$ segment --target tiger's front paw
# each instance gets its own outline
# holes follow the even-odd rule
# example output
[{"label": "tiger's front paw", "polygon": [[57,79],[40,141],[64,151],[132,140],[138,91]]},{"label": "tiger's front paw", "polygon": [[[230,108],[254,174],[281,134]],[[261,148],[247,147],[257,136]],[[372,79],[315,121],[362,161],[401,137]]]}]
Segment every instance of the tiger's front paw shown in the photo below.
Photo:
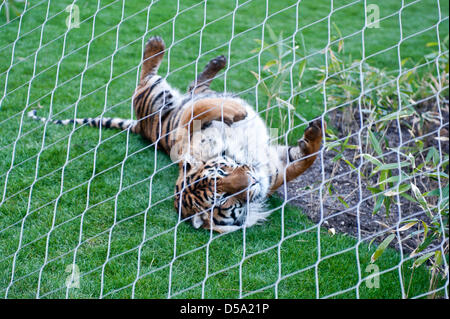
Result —
[{"label": "tiger's front paw", "polygon": [[323,132],[322,130],[326,130],[326,122],[323,122],[322,126],[322,121],[319,119],[310,123],[307,129],[305,130],[303,138],[298,141],[299,147],[303,155],[307,155],[315,153],[320,149],[322,140]]},{"label": "tiger's front paw", "polygon": [[247,116],[247,111],[246,113],[245,109],[238,109],[240,110],[236,110],[234,114],[233,121],[234,122],[240,121],[246,118]]},{"label": "tiger's front paw", "polygon": [[228,111],[224,112],[223,119],[224,123],[230,126],[234,123],[242,120],[246,118],[247,116],[247,112],[244,110],[237,110],[231,109],[233,110],[226,110]]},{"label": "tiger's front paw", "polygon": [[247,117],[247,112],[243,106],[233,101],[223,101],[222,104],[218,104],[219,108],[217,109],[218,113],[219,121],[223,113],[223,119],[226,124],[230,126],[234,123],[240,121],[241,121]]}]

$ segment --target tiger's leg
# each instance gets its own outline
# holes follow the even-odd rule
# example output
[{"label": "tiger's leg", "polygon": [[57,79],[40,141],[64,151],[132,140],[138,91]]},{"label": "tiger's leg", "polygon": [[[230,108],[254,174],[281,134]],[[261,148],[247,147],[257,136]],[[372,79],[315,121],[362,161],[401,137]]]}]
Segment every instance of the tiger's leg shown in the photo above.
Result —
[{"label": "tiger's leg", "polygon": [[235,101],[218,98],[205,98],[196,102],[190,107],[185,110],[181,116],[180,122],[180,126],[189,129],[192,135],[193,125],[191,125],[193,120],[200,121],[202,126],[206,125],[212,121],[222,121],[228,125],[242,120],[247,117],[247,112],[244,107]]},{"label": "tiger's leg", "polygon": [[212,81],[218,72],[225,67],[226,63],[226,58],[222,55],[209,61],[209,62],[206,66],[201,74],[197,78],[197,79],[190,84],[188,89],[188,93],[191,93],[193,91],[194,94],[204,93],[211,92],[210,85]]},{"label": "tiger's leg", "polygon": [[243,120],[247,117],[247,111],[242,105],[232,100],[220,98],[204,98],[197,101],[179,113],[176,120],[177,126],[176,132],[170,142],[170,148],[175,145],[178,146],[174,152],[180,156],[188,147],[190,139],[196,127],[201,129],[213,121],[222,121],[228,125]]},{"label": "tiger's leg", "polygon": [[143,61],[140,78],[141,82],[149,75],[156,75],[159,67],[164,56],[165,44],[162,38],[158,36],[154,36],[149,39],[146,44],[144,51]]},{"label": "tiger's leg", "polygon": [[181,97],[178,91],[170,86],[165,79],[157,74],[158,69],[164,56],[165,44],[160,36],[150,37],[145,46],[141,73],[140,82],[134,93],[133,103],[136,116],[138,120],[134,131],[153,142],[159,139],[164,132],[163,125],[171,113],[180,103]]},{"label": "tiger's leg", "polygon": [[[275,192],[285,181],[288,182],[296,178],[308,169],[314,162],[317,156],[321,146],[323,129],[326,129],[326,124],[324,121],[323,126],[321,120],[317,120],[312,122],[305,131],[303,138],[298,141],[298,145],[294,147],[279,147],[279,156],[284,165],[284,166],[277,170],[277,174],[273,180],[270,189],[270,193]],[[288,158],[285,157],[287,153]]]}]

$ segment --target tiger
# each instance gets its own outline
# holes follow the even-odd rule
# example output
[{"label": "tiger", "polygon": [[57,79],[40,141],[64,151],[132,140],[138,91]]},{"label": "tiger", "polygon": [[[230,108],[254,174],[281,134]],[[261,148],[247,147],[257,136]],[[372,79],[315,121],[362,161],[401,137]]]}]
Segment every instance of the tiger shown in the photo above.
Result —
[{"label": "tiger", "polygon": [[[173,161],[178,162],[179,174],[175,184],[174,207],[182,221],[189,221],[195,229],[202,228],[220,233],[225,233],[262,223],[272,213],[267,208],[267,198],[281,186],[302,174],[313,164],[321,148],[322,136],[326,129],[326,122],[320,118],[310,122],[303,135],[294,146],[281,145],[271,142],[267,126],[259,114],[245,100],[232,93],[219,93],[210,88],[211,82],[226,65],[227,59],[222,55],[210,60],[203,70],[189,86],[186,93],[182,94],[175,88],[171,87],[164,77],[157,74],[167,48],[162,38],[154,35],[145,43],[139,81],[132,98],[136,120],[128,119],[100,117],[49,121],[56,124],[66,124],[74,123],[100,127],[128,130],[155,144],[157,148],[167,153]],[[46,118],[37,116],[35,109],[27,113],[31,118],[45,122]]]}]

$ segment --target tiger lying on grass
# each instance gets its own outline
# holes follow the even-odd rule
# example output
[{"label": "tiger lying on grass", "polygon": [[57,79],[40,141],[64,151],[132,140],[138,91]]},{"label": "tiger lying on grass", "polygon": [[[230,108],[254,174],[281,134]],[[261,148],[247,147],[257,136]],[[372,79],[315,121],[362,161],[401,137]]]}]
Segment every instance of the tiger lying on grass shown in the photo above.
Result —
[{"label": "tiger lying on grass", "polygon": [[[284,183],[296,178],[312,165],[320,148],[325,124],[318,120],[311,123],[296,146],[270,145],[269,140],[268,129],[258,114],[245,101],[230,94],[217,93],[210,89],[210,83],[218,72],[225,67],[226,59],[222,56],[217,57],[209,62],[203,71],[189,87],[187,94],[183,95],[169,85],[163,77],[157,75],[158,68],[163,58],[165,47],[164,41],[159,37],[151,37],[146,44],[139,85],[135,90],[133,103],[137,120],[127,120],[116,118],[93,118],[69,120],[52,120],[57,124],[67,124],[71,123],[86,124],[97,127],[129,129],[154,143],[170,155],[172,159],[179,162],[179,176],[176,182],[175,193],[175,207],[185,221],[190,219],[195,228],[201,227],[219,232],[233,231],[243,226],[249,227],[265,219],[271,213],[264,210],[264,199]],[[33,110],[27,114],[36,120],[47,121]]]}]

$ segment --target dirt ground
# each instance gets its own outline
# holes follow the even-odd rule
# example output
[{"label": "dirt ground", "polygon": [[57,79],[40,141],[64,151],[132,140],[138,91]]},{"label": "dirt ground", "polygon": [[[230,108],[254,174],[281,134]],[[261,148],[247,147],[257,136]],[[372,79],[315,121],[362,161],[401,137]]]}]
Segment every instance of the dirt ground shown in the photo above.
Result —
[{"label": "dirt ground", "polygon": [[[333,162],[336,152],[324,150],[323,157],[318,156],[313,165],[301,176],[288,184],[286,195],[282,186],[278,191],[278,195],[287,200],[291,204],[300,208],[310,219],[316,223],[322,222],[321,226],[327,228],[329,232],[344,233],[367,242],[375,238],[375,242],[380,242],[389,234],[385,232],[394,231],[403,226],[403,222],[413,218],[424,220],[428,219],[422,208],[401,197],[399,203],[391,204],[390,213],[387,217],[384,207],[377,214],[372,214],[375,202],[372,194],[366,187],[376,183],[376,179],[364,178],[359,178],[358,173],[343,161]],[[400,143],[400,133],[396,126],[396,120],[389,129],[386,135],[392,148],[401,144],[405,146],[412,146],[414,142],[406,142],[413,138],[406,127],[401,126],[401,133],[402,143]],[[434,124],[429,127],[429,136],[425,138],[427,145],[438,147],[436,138],[438,130],[444,136],[448,136],[448,99],[446,105],[442,108],[443,122],[447,124],[441,129]],[[411,236],[412,232],[417,231],[419,227],[415,226],[406,231],[400,232],[401,246],[404,253],[408,254],[414,250],[420,241],[419,236]],[[426,187],[428,191],[437,187],[437,183],[426,177],[419,177],[415,179],[415,184],[423,191]],[[343,155],[358,168],[360,161],[356,156],[366,150],[347,150]],[[359,124],[346,129],[353,135],[348,143],[359,145],[358,138]],[[387,152],[382,158],[385,163],[398,163],[397,153]],[[339,127],[341,121],[340,114],[337,113],[331,116],[335,125]],[[371,164],[362,164],[361,169],[365,171],[366,176],[370,175]],[[441,143],[442,152],[448,153],[448,140]],[[394,240],[391,246],[400,249],[399,241]],[[328,192],[328,181],[331,185],[332,192]],[[363,129],[361,136],[367,135],[367,131]],[[341,200],[345,201],[347,208]],[[360,123],[357,118],[355,123]],[[397,196],[392,197],[397,201]]]}]

